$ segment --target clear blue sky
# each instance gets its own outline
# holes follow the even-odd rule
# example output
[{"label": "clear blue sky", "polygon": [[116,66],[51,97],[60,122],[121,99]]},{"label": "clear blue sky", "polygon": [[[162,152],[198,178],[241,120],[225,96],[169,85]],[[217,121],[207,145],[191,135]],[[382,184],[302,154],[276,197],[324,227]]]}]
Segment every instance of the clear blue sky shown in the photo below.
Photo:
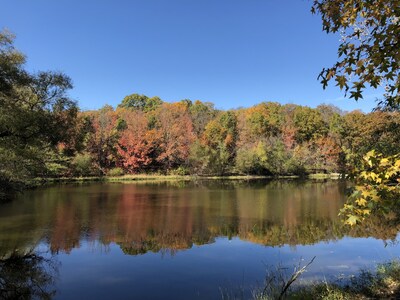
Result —
[{"label": "clear blue sky", "polygon": [[360,109],[368,112],[374,105],[374,100],[381,95],[374,91],[367,91],[363,100],[357,102],[343,98],[343,93],[333,86],[324,91],[316,78],[322,68],[332,65],[337,57],[338,36],[327,35],[322,29],[320,17],[310,14],[311,0],[103,0],[0,0],[0,28],[7,28],[17,35],[16,46],[28,56],[28,69],[33,71],[44,70],[54,70],[63,71],[73,79],[74,87],[70,94],[83,109],[99,108],[105,104],[117,105],[127,94],[136,93],[159,97],[166,101],[176,101],[184,99],[211,101],[219,108],[225,109],[250,106],[263,101],[275,101],[283,103],[294,103],[314,107],[322,103],[333,104],[345,110]]}]

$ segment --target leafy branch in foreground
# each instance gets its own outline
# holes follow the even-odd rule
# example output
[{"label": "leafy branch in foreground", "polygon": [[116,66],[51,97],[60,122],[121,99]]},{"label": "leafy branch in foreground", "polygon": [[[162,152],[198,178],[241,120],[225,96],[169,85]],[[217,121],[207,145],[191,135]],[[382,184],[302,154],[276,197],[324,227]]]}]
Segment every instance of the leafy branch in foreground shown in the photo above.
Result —
[{"label": "leafy branch in foreground", "polygon": [[324,89],[330,80],[335,80],[337,85],[356,100],[363,98],[362,94],[368,85],[372,88],[385,87],[385,99],[379,104],[392,109],[399,109],[400,103],[400,79],[399,75],[400,51],[399,43],[400,29],[400,0],[380,0],[376,1],[360,0],[314,0],[312,9],[312,13],[318,13],[322,16],[323,30],[329,33],[340,33],[342,38],[341,43],[338,48],[338,60],[332,67],[323,69],[319,76]]},{"label": "leafy branch in foreground", "polygon": [[386,157],[372,150],[363,157],[363,164],[360,170],[354,169],[350,177],[352,178],[355,184],[353,191],[348,200],[347,204],[341,209],[340,214],[346,217],[345,224],[354,225],[358,222],[361,222],[364,218],[372,213],[379,213],[389,217],[393,217],[393,213],[398,205],[400,198],[400,154]]}]

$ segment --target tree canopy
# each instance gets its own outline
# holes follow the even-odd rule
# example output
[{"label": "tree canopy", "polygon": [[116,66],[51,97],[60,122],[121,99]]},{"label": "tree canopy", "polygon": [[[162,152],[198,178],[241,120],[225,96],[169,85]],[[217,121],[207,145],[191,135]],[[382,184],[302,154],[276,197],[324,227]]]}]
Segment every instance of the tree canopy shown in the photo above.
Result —
[{"label": "tree canopy", "polygon": [[319,76],[324,89],[330,80],[334,80],[338,86],[356,100],[363,98],[363,91],[368,87],[377,88],[382,85],[385,89],[384,99],[381,100],[380,105],[390,109],[400,109],[400,46],[399,42],[400,32],[400,0],[313,0],[312,12],[321,14],[323,25],[323,30],[329,33],[340,33],[342,38],[338,51],[338,61],[331,67],[323,69]]},{"label": "tree canopy", "polygon": [[[311,12],[322,14],[323,30],[327,32],[340,33],[342,38],[338,51],[339,60],[333,66],[322,70],[319,76],[324,89],[330,80],[335,80],[337,85],[356,100],[360,99],[367,86],[374,88],[384,85],[385,93],[377,107],[381,109],[396,111],[400,110],[400,0],[314,0]],[[353,225],[375,212],[390,218],[395,210],[398,216],[398,201],[400,193],[400,156],[399,149],[396,145],[398,140],[399,124],[398,114],[385,115],[378,111],[374,115],[373,121],[360,113],[349,114],[345,121],[343,129],[347,134],[349,147],[347,154],[351,167],[349,172],[355,184],[354,190],[341,212],[346,218],[346,223]],[[371,150],[362,158],[351,159],[352,147],[364,148],[364,151],[372,146],[385,154]],[[369,136],[369,140],[365,145],[361,136]],[[393,120],[387,124],[388,118]],[[349,131],[347,126],[353,127]],[[392,155],[387,156],[390,151]]]},{"label": "tree canopy", "polygon": [[3,187],[12,181],[27,175],[31,176],[40,169],[42,172],[45,168],[37,166],[46,164],[44,154],[49,147],[55,147],[59,142],[66,141],[75,120],[77,109],[75,102],[68,98],[67,92],[72,86],[71,79],[60,72],[40,72],[32,74],[25,70],[24,65],[26,60],[25,56],[14,48],[14,36],[8,32],[2,31],[0,35],[0,159],[1,163],[0,170],[0,181]]}]

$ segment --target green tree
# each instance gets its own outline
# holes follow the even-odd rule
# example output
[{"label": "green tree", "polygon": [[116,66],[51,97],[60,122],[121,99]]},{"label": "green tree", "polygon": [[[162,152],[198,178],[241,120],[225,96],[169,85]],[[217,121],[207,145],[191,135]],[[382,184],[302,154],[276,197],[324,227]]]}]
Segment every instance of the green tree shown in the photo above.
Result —
[{"label": "green tree", "polygon": [[126,108],[130,108],[134,109],[141,110],[143,111],[147,101],[149,99],[147,96],[138,94],[131,94],[129,95],[124,97],[124,98],[120,104],[119,103],[118,107]]},{"label": "green tree", "polygon": [[190,150],[190,164],[192,168],[196,173],[205,174],[210,174],[225,175],[231,171],[235,161],[236,152],[237,130],[237,120],[235,114],[231,111],[227,111],[222,113],[216,118],[212,120],[206,125],[205,130],[200,140],[195,141]]},{"label": "green tree", "polygon": [[317,110],[307,107],[297,106],[294,111],[294,118],[293,116],[294,125],[297,130],[295,136],[297,142],[300,143],[309,141],[312,139],[316,139],[321,137],[327,134],[328,130],[328,125],[324,121],[320,112]]},{"label": "green tree", "polygon": [[[199,138],[203,133],[207,124],[215,117],[216,113],[216,111],[213,104],[209,102],[202,102],[198,100],[193,103],[193,104],[189,105],[189,110],[191,117],[195,133]],[[185,101],[187,100],[183,100],[181,101]]]},{"label": "green tree", "polygon": [[238,149],[237,152],[235,163],[236,170],[240,173],[243,173],[247,175],[271,175],[271,172],[266,168],[267,154],[265,150],[265,145],[260,141],[256,147],[249,147],[244,146]]},{"label": "green tree", "polygon": [[145,95],[136,94],[132,94],[125,97],[124,98],[118,106],[118,107],[123,108],[130,108],[136,110],[140,110],[145,112],[149,112],[154,110],[162,104],[164,102],[157,96],[150,98]]},{"label": "green tree", "polygon": [[75,124],[77,109],[76,103],[68,98],[67,91],[73,87],[70,78],[59,72],[40,72],[32,74],[24,70],[25,56],[13,47],[14,36],[7,32],[0,32],[0,162],[0,182],[3,189],[10,188],[13,184],[18,182],[22,183],[31,176],[46,174],[46,152],[51,149],[55,149],[56,145],[60,142],[68,140],[70,132],[69,128]]}]

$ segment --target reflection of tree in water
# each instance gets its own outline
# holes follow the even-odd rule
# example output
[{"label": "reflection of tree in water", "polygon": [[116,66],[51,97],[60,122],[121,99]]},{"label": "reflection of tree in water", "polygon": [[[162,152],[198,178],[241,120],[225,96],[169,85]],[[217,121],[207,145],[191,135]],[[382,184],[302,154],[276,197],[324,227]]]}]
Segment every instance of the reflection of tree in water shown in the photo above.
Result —
[{"label": "reflection of tree in water", "polygon": [[58,272],[58,263],[52,258],[46,258],[33,251],[29,251],[28,253],[22,254],[14,252],[6,257],[0,257],[0,299],[49,299],[53,298],[56,292],[54,285]]},{"label": "reflection of tree in water", "polygon": [[[172,253],[198,245],[212,243],[219,237],[236,238],[265,246],[304,245],[340,240],[345,237],[372,237],[386,241],[395,240],[400,229],[400,222],[394,218],[371,217],[363,226],[351,228],[343,225],[337,215],[345,200],[346,183],[329,181],[325,182],[303,181],[262,181],[240,182],[234,181],[216,182],[187,182],[184,188],[172,186],[165,182],[155,183],[90,185],[80,188],[65,186],[59,188],[39,190],[35,192],[37,201],[27,198],[23,210],[21,205],[12,207],[5,215],[26,215],[24,211],[41,211],[36,214],[31,214],[24,220],[24,224],[34,224],[21,233],[8,235],[21,224],[19,218],[13,223],[0,220],[0,252],[16,248],[20,249],[41,239],[38,228],[51,224],[45,240],[49,243],[51,253],[56,254],[60,251],[69,253],[72,249],[80,247],[82,241],[87,241],[97,251],[107,251],[107,246],[113,243],[119,245],[124,253],[135,255],[143,254],[149,252]],[[42,201],[43,197],[49,201]]]}]

